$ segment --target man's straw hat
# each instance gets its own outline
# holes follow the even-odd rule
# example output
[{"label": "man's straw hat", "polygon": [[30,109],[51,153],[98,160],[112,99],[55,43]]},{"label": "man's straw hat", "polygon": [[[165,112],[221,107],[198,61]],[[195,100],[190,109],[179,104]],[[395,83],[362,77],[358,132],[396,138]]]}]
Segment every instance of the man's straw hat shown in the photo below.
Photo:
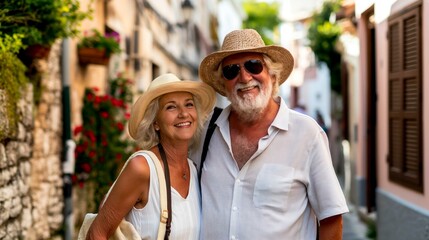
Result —
[{"label": "man's straw hat", "polygon": [[216,73],[223,59],[231,55],[244,52],[252,52],[265,54],[271,58],[275,62],[283,64],[283,68],[280,74],[279,85],[281,85],[288,77],[292,71],[294,64],[294,59],[290,52],[286,49],[280,46],[271,45],[266,46],[258,32],[252,29],[245,29],[241,30],[235,30],[226,35],[220,51],[215,52],[205,57],[201,63],[199,69],[199,77],[205,82],[211,86],[220,94],[225,96],[225,93],[222,87],[221,79],[216,78],[217,74]]},{"label": "man's straw hat", "polygon": [[141,95],[134,104],[131,110],[130,118],[128,127],[129,133],[132,138],[136,139],[139,126],[146,113],[146,110],[149,104],[156,98],[168,93],[177,92],[190,92],[197,100],[201,106],[201,112],[199,118],[205,118],[213,109],[216,99],[214,90],[209,86],[202,82],[181,80],[173,74],[169,73],[167,74],[163,74],[152,81],[146,92]]}]

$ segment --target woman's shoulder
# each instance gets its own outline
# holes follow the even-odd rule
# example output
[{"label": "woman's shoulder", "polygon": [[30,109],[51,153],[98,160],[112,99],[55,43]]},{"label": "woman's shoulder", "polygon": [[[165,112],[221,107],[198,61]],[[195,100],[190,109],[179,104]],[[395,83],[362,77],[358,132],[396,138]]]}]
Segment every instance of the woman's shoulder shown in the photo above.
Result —
[{"label": "woman's shoulder", "polygon": [[133,154],[128,161],[128,163],[124,171],[127,171],[128,174],[144,177],[149,177],[150,175],[150,167],[148,161],[152,161],[148,158],[150,158],[150,156],[142,153],[137,153],[139,154]]}]

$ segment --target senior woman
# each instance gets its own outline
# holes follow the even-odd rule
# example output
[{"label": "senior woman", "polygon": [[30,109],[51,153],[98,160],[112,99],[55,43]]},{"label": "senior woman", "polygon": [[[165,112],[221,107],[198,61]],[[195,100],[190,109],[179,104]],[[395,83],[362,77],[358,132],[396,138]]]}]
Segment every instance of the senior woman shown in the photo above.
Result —
[{"label": "senior woman", "polygon": [[[211,87],[202,82],[190,81],[182,81],[172,74],[164,74],[153,80],[148,89],[135,103],[132,109],[128,128],[130,136],[136,140],[143,149],[152,151],[158,159],[162,159],[160,152],[164,151],[169,168],[171,185],[172,219],[170,239],[198,239],[200,230],[200,198],[197,173],[195,166],[188,158],[188,147],[194,143],[201,131],[207,116],[213,109],[215,101],[215,94]],[[87,239],[108,239],[124,218],[132,224],[142,239],[156,239],[160,216],[158,179],[154,164],[147,153],[142,153],[130,159],[120,175],[90,228],[87,235]]]}]

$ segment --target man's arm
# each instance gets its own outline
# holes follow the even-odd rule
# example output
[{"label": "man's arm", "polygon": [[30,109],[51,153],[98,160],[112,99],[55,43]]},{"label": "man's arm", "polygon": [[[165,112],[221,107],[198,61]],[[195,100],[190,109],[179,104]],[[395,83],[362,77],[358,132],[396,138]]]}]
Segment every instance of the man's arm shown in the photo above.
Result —
[{"label": "man's arm", "polygon": [[342,215],[340,214],[341,215],[337,215],[330,217],[329,217],[320,221],[319,235],[319,239],[322,240],[341,240],[342,238]]}]

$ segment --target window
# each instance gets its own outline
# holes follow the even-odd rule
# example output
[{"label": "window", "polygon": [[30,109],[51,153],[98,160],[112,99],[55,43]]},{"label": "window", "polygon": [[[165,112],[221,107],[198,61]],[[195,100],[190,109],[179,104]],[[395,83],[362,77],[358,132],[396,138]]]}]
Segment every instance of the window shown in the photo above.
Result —
[{"label": "window", "polygon": [[394,182],[411,189],[421,192],[423,191],[423,178],[422,171],[423,167],[422,148],[422,71],[421,66],[422,62],[421,11],[421,4],[418,4],[389,18],[388,53],[389,72],[388,75],[388,94],[389,114],[388,118],[389,124],[388,130],[389,136],[389,153],[388,157],[389,169],[389,179]]}]

